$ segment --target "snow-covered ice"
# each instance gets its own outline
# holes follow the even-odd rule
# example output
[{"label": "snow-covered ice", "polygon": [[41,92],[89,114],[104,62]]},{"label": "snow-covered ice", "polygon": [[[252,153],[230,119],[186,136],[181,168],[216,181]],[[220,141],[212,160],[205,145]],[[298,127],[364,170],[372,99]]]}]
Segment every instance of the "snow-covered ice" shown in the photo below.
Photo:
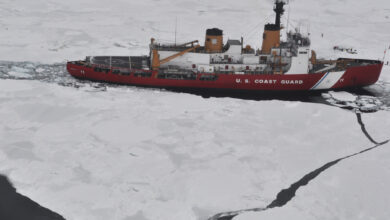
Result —
[{"label": "snow-covered ice", "polygon": [[[81,59],[88,55],[133,55],[148,54],[148,44],[152,36],[162,41],[174,42],[176,17],[177,21],[177,38],[181,42],[187,42],[193,40],[203,40],[206,28],[218,27],[224,30],[225,38],[238,39],[243,36],[246,44],[250,44],[257,47],[261,45],[263,27],[265,23],[274,21],[272,8],[273,0],[246,0],[242,1],[224,0],[163,0],[159,1],[153,0],[132,1],[116,0],[66,0],[1,0],[0,5],[0,42],[1,49],[0,60],[19,61],[35,61],[47,63],[62,62],[66,60]],[[289,29],[300,28],[302,32],[310,31],[313,47],[319,56],[351,56],[367,58],[382,59],[384,49],[390,46],[390,25],[388,0],[359,1],[351,0],[319,0],[314,2],[309,0],[291,1]],[[334,51],[332,47],[336,46],[353,47],[360,53],[356,55],[346,54]],[[286,12],[282,22],[286,24],[288,16]]]},{"label": "snow-covered ice", "polygon": [[336,92],[332,91],[328,93],[331,97],[335,99],[340,101],[351,102],[355,102],[357,98],[357,97],[350,93],[343,91]]},{"label": "snow-covered ice", "polygon": [[[13,181],[20,192],[69,219],[105,219],[109,218],[122,219],[142,213],[145,219],[203,219],[218,212],[265,205],[274,199],[279,190],[294,182],[310,171],[329,161],[363,149],[372,145],[361,131],[354,114],[327,105],[275,101],[259,102],[230,99],[203,99],[197,96],[152,90],[131,88],[110,88],[105,92],[91,92],[34,81],[1,80],[0,85],[0,116],[2,120],[0,131],[2,146],[0,153],[0,167]],[[377,169],[377,180],[386,186],[390,180],[385,174],[388,148],[384,148],[364,161]],[[368,114],[369,127],[381,127],[371,134],[386,139],[386,129],[390,124],[387,112],[379,112],[380,117]],[[335,183],[317,191],[307,198],[325,197],[321,190],[331,191],[332,187],[348,188],[349,182],[343,184],[342,177],[336,173],[333,177]],[[359,178],[363,168],[349,167],[350,178]],[[389,197],[383,193],[375,198],[384,203]],[[365,182],[356,182],[357,188],[366,186]],[[348,201],[349,197],[341,197],[340,203]],[[381,169],[376,163],[384,165]],[[319,204],[318,209],[325,208]],[[354,191],[345,193],[359,193]]]},{"label": "snow-covered ice", "polygon": [[[220,27],[225,31],[225,38],[238,39],[244,35],[245,43],[260,47],[264,23],[272,20],[272,0],[217,1],[197,0],[151,0],[135,1],[113,0],[68,0],[1,0],[0,5],[0,60],[7,61],[0,63],[0,173],[7,175],[20,193],[69,219],[82,220],[116,219],[121,220],[202,220],[221,212],[265,207],[274,200],[279,191],[288,187],[308,173],[335,159],[375,146],[366,136],[354,112],[323,104],[281,101],[255,101],[226,98],[205,99],[195,95],[129,87],[119,87],[80,82],[68,76],[64,69],[64,60],[82,59],[87,55],[140,55],[148,53],[148,44],[151,36],[163,41],[173,41],[176,16],[178,20],[178,38],[182,41],[203,40],[205,28]],[[341,162],[320,175],[306,186],[299,189],[294,199],[284,207],[239,215],[233,220],[272,219],[371,219],[388,220],[390,216],[387,206],[390,202],[389,143],[376,149]],[[363,1],[345,0],[291,1],[291,28],[301,27],[302,32],[310,30],[313,48],[320,57],[343,56],[382,59],[384,48],[390,47],[390,2],[386,0]],[[372,96],[364,96],[350,92],[329,92],[326,97],[360,107],[382,103],[380,111],[361,116],[368,134],[378,142],[389,140],[390,66],[385,66],[379,83],[368,88]],[[335,45],[357,49],[358,55],[346,54],[332,50]]]}]

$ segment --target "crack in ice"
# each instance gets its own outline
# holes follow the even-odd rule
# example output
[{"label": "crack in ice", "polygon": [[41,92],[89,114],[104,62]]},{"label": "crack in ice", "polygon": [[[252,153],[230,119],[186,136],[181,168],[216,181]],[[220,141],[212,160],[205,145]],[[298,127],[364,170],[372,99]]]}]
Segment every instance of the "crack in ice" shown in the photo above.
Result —
[{"label": "crack in ice", "polygon": [[371,142],[375,144],[380,144],[374,140],[371,136],[366,129],[364,122],[363,122],[361,113],[356,112],[358,113],[356,113],[358,121],[358,122],[360,125],[362,130],[365,135]]},{"label": "crack in ice", "polygon": [[237,211],[220,213],[209,218],[209,220],[231,220],[237,216],[244,213],[249,212],[259,212],[278,207],[283,207],[295,197],[297,191],[302,187],[308,184],[322,173],[342,161],[359,155],[373,150],[377,148],[390,142],[390,140],[387,140],[380,143],[376,142],[369,134],[364,124],[360,113],[356,113],[358,121],[361,127],[362,131],[365,135],[371,142],[375,144],[375,146],[366,149],[358,152],[335,160],[330,162],[315,170],[306,175],[298,181],[293,184],[288,188],[281,190],[277,195],[275,200],[270,203],[267,207],[263,208],[258,208],[242,210]]},{"label": "crack in ice", "polygon": [[[89,86],[95,91],[104,91],[107,85],[115,87],[115,85],[109,84],[105,84],[87,81],[80,81],[70,76],[66,70],[66,64],[51,64],[53,65],[38,64],[27,62],[10,62],[0,61],[0,79],[12,79],[35,80],[51,83],[56,83],[59,85],[77,88]],[[356,112],[357,120],[364,134],[375,146],[364,150],[357,153],[346,156],[330,162],[315,170],[306,175],[288,188],[282,190],[277,194],[276,199],[267,206],[263,208],[248,209],[231,212],[226,212],[215,215],[208,220],[231,220],[238,215],[248,212],[258,212],[277,207],[282,207],[293,199],[298,189],[305,186],[323,172],[344,160],[375,149],[389,142],[389,140],[381,143],[378,143],[368,132],[364,123],[363,122],[361,113]],[[303,97],[299,96],[301,98],[290,97],[286,100],[297,100],[315,103],[326,103],[323,99],[321,100],[315,97],[307,96]],[[267,100],[267,97],[263,98],[242,95],[238,97],[232,96],[232,97],[236,98],[256,100]],[[193,92],[192,94],[204,96],[201,94]],[[280,97],[275,99],[284,100]],[[220,96],[225,97],[226,93]],[[215,97],[219,97],[217,94]]]},{"label": "crack in ice", "polygon": [[303,186],[306,186],[309,182],[313,180],[323,172],[344,160],[367,152],[375,149],[383,145],[388,143],[390,140],[386,141],[378,144],[373,147],[369,148],[366,149],[357,153],[346,156],[328,163],[318,169],[313,171],[305,176],[297,182],[293,184],[288,188],[287,189],[283,189],[279,194],[278,192],[277,198],[269,205],[266,207],[269,208],[282,207],[295,197],[295,194],[298,189]]}]

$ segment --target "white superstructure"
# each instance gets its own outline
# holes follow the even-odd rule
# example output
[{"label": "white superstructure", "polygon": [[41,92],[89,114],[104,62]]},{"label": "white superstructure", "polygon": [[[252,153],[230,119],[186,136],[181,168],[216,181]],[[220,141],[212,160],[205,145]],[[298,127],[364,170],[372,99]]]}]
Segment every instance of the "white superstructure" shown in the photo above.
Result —
[{"label": "white superstructure", "polygon": [[[244,72],[251,72],[261,74],[308,74],[311,68],[310,59],[310,40],[298,33],[289,33],[287,42],[282,42],[280,46],[271,49],[270,54],[263,53],[259,50],[256,51],[249,47],[244,48],[242,41],[236,40],[228,40],[224,45],[221,51],[215,52],[205,52],[205,48],[199,48],[198,50],[186,53],[160,65],[160,69],[168,69],[177,68],[199,72],[222,72],[237,74]],[[160,61],[176,55],[179,51],[187,49],[189,47],[179,47],[153,44],[152,47],[157,47]],[[153,53],[151,58],[153,61]]]}]

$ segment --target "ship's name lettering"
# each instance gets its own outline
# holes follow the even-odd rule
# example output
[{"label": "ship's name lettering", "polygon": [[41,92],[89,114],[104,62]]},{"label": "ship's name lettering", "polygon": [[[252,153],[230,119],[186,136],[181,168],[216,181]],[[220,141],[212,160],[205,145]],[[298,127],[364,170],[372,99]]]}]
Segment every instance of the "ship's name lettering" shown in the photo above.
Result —
[{"label": "ship's name lettering", "polygon": [[[281,79],[280,84],[285,85],[301,85],[305,82],[302,80],[282,80]],[[255,79],[253,82],[256,84],[277,84],[278,82],[278,80],[274,80],[270,79],[270,80],[259,79]],[[247,84],[252,82],[248,79],[236,79],[236,83],[245,83]]]},{"label": "ship's name lettering", "polygon": [[282,79],[281,84],[288,85],[299,85],[303,84],[303,80],[283,80]]},{"label": "ship's name lettering", "polygon": [[277,82],[277,80],[262,80],[256,79],[254,82],[257,84],[276,84]]}]

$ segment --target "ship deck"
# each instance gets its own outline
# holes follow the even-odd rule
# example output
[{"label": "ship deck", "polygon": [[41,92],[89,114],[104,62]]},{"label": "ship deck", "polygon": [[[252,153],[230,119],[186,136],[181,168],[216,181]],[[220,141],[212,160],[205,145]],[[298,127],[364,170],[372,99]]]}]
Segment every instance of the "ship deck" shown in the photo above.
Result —
[{"label": "ship deck", "polygon": [[[148,70],[150,67],[150,60],[148,56],[91,56],[86,58],[85,65],[91,65],[96,67],[100,67],[104,69],[113,70],[119,71],[125,73],[125,74],[131,70]],[[350,59],[340,58],[332,64],[328,63],[323,63],[319,59],[317,65],[316,63],[308,74],[313,74],[327,72],[331,72],[344,71],[352,67],[364,66],[371,65],[379,64],[382,62],[377,60],[355,59]],[[158,70],[163,75],[169,75],[173,70],[176,75],[178,71],[187,74],[193,71],[181,69],[178,67],[173,66],[171,67]],[[268,72],[244,71],[243,74],[256,75],[269,74],[273,74]],[[230,72],[222,71],[215,71],[214,74],[227,74]]]},{"label": "ship deck", "polygon": [[150,60],[148,56],[92,56],[86,58],[86,63],[89,64],[105,67],[117,69],[122,69],[120,68],[129,69],[142,69],[149,68],[150,64]]}]

